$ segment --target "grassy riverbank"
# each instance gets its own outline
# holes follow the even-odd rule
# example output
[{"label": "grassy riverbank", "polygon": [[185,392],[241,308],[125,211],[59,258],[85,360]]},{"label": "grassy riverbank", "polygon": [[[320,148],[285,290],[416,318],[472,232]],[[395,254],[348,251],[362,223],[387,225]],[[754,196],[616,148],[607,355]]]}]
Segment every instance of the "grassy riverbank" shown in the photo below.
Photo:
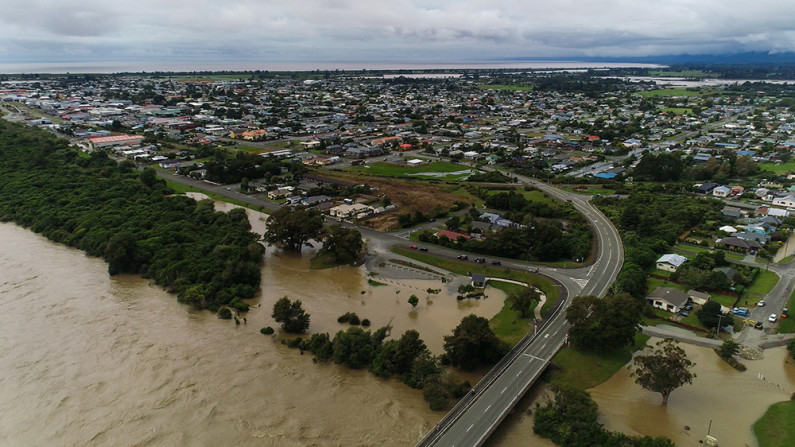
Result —
[{"label": "grassy riverbank", "polygon": [[771,406],[762,418],[755,423],[752,428],[760,447],[769,447],[788,446],[795,445],[795,401],[777,403]]}]

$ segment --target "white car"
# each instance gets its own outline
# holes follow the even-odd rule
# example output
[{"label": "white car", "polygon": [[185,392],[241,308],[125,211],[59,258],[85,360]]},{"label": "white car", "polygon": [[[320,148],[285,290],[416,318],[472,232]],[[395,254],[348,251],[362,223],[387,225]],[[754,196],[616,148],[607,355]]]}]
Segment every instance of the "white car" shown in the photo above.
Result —
[{"label": "white car", "polygon": [[764,307],[766,304],[767,303],[763,300],[760,300],[757,304],[758,307]]},{"label": "white car", "polygon": [[776,322],[777,320],[777,315],[775,314],[771,314],[769,318],[767,319],[771,322]]}]

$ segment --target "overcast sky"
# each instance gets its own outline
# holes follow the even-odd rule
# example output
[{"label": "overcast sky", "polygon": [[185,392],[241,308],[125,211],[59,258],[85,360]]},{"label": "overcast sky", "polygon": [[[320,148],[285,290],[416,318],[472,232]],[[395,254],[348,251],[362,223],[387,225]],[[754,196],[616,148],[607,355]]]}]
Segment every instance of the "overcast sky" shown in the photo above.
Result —
[{"label": "overcast sky", "polygon": [[777,0],[471,0],[135,0],[5,0],[0,3],[0,61],[9,62],[156,61],[342,61],[453,62],[536,57],[570,58],[732,53],[750,51],[795,51],[795,1]]}]

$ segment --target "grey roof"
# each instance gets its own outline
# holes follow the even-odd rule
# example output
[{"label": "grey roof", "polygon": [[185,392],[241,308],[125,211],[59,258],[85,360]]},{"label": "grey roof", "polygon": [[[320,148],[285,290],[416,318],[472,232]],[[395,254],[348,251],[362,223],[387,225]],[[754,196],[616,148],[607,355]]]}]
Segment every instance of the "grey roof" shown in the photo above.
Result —
[{"label": "grey roof", "polygon": [[663,300],[677,307],[682,307],[687,303],[689,296],[679,289],[668,287],[659,287],[646,297],[647,300]]}]

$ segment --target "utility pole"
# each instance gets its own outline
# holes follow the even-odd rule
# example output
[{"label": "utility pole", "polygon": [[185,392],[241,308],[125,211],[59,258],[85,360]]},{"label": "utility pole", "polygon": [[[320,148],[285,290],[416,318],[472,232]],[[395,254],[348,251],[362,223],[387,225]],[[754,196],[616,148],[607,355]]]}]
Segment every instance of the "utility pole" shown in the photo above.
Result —
[{"label": "utility pole", "polygon": [[717,325],[715,336],[714,338],[717,339],[717,336],[719,332],[721,327],[720,324],[721,321],[724,316],[723,314],[719,314],[718,317],[719,315],[718,327]]}]

